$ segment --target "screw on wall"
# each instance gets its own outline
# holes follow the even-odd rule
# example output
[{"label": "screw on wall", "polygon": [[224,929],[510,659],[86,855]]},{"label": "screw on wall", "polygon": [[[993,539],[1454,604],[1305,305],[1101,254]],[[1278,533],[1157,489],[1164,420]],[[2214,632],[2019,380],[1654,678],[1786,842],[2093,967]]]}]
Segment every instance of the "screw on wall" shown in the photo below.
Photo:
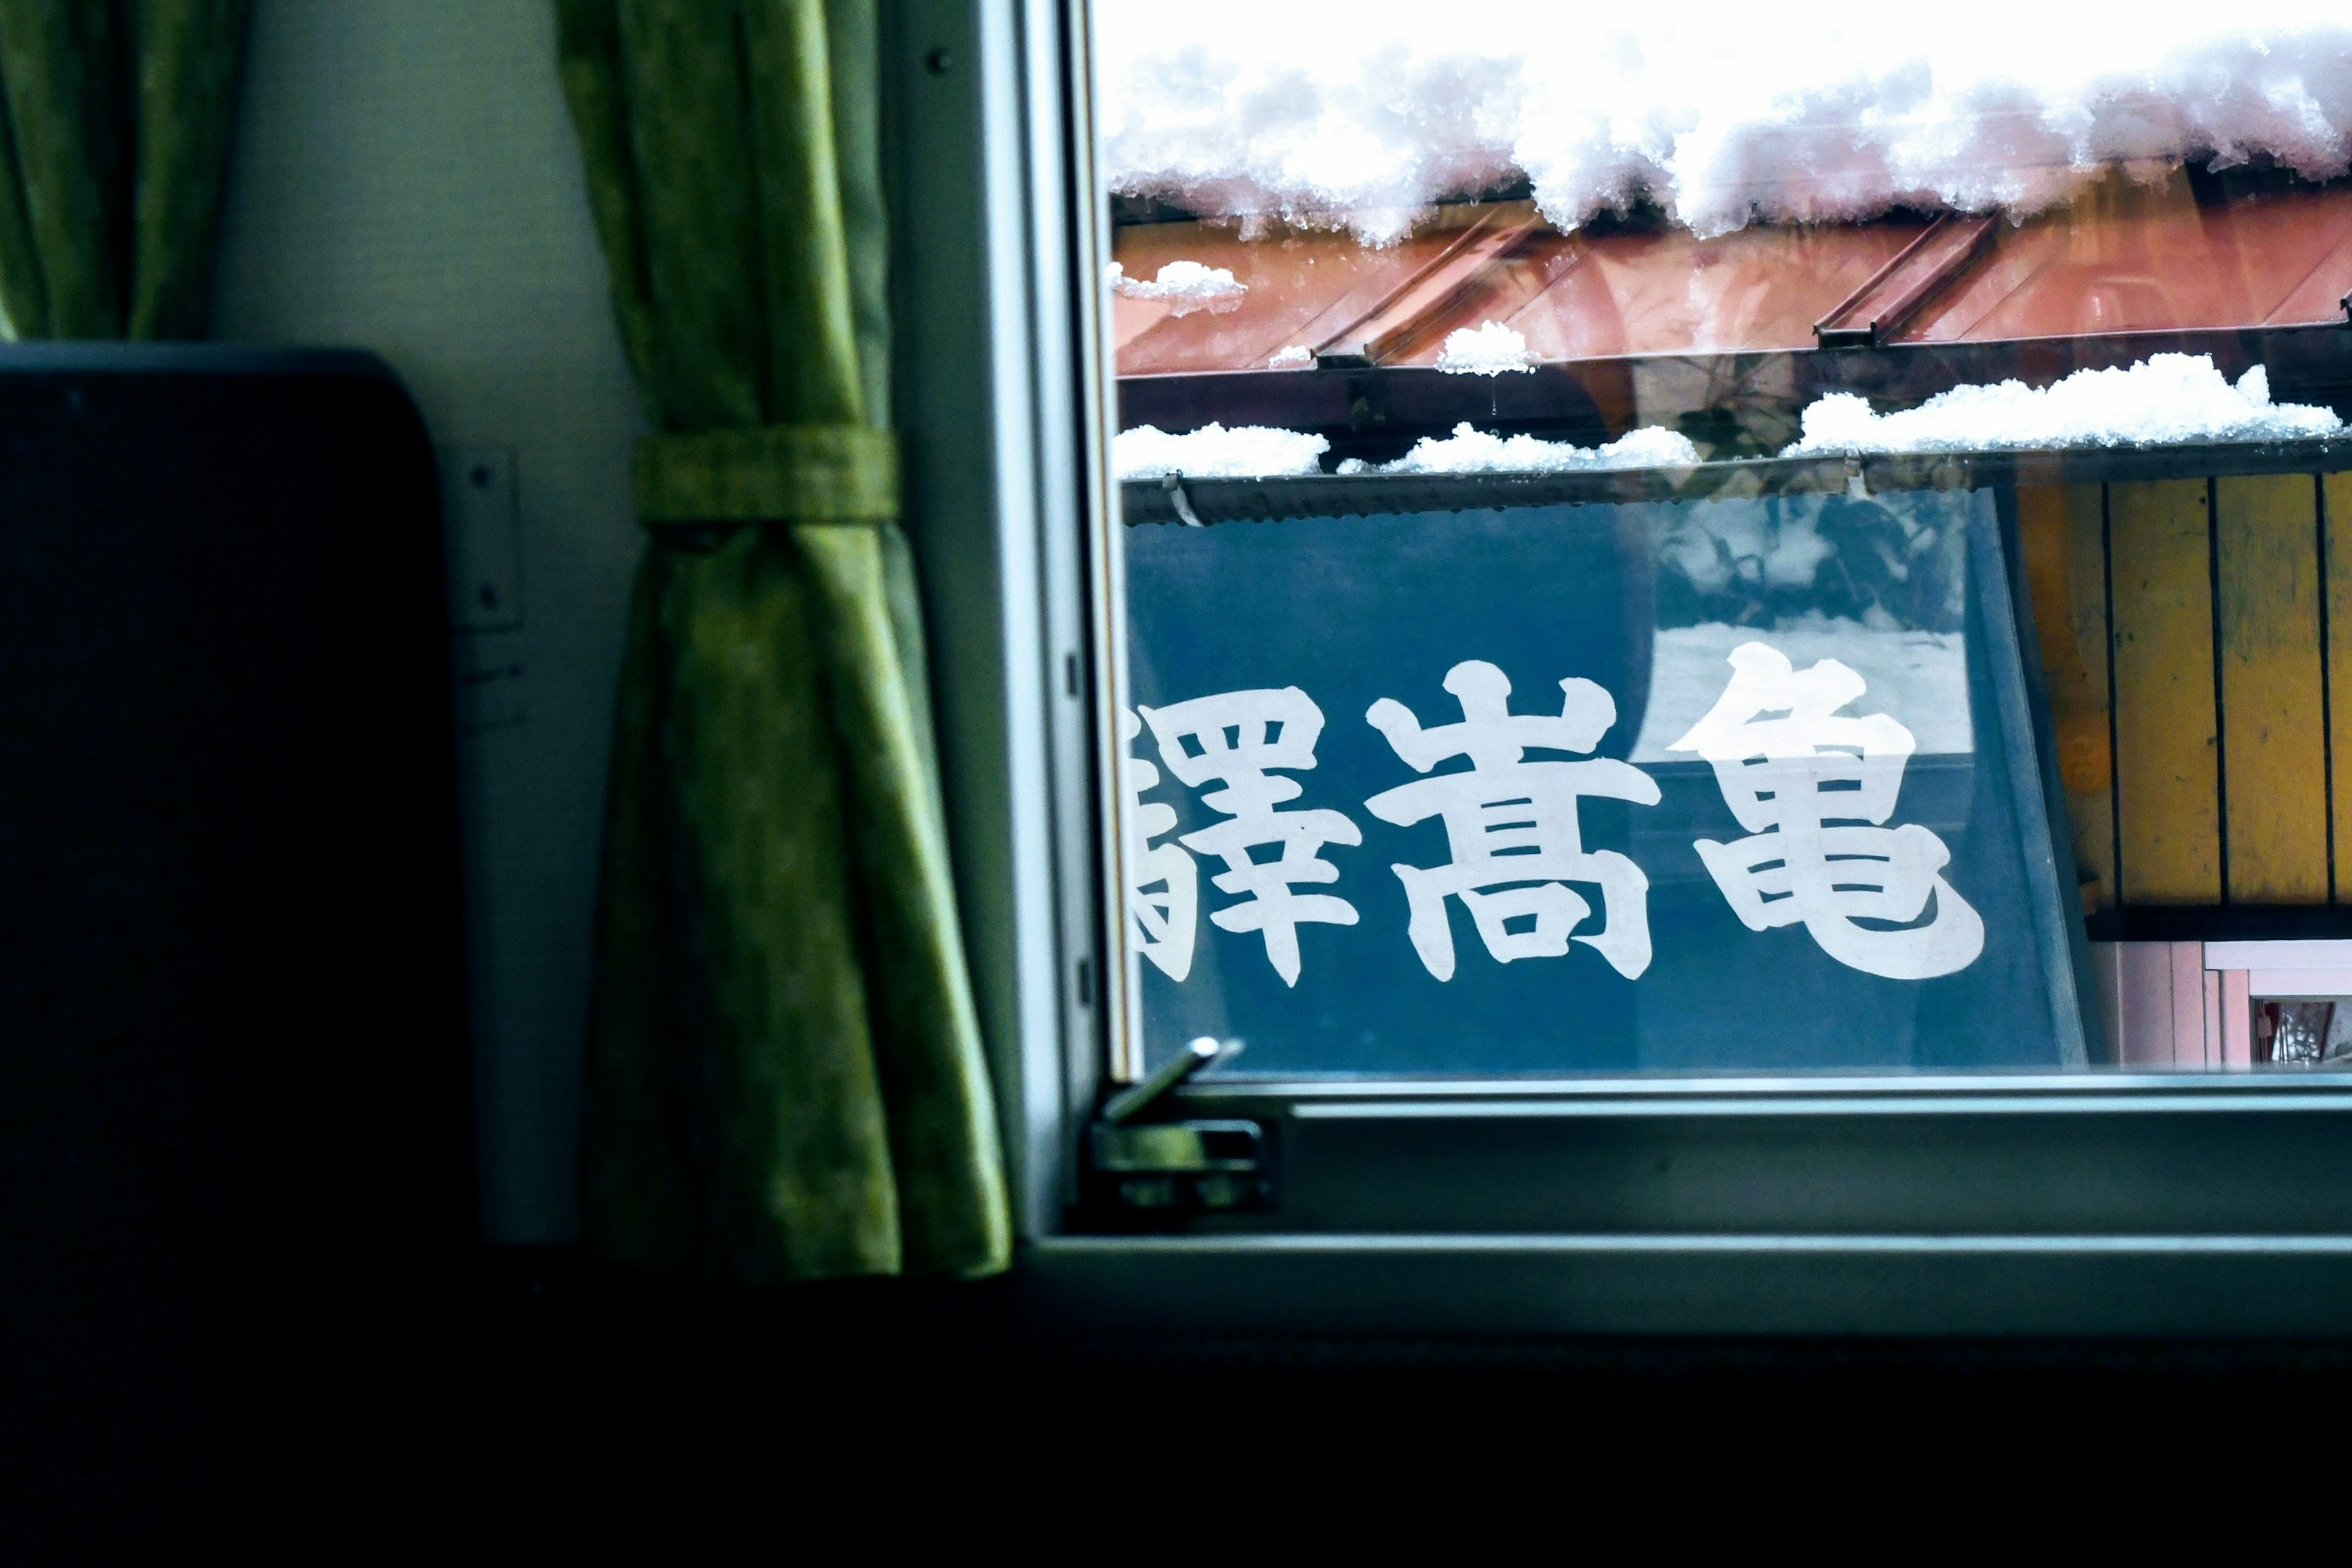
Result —
[{"label": "screw on wall", "polygon": [[520,628],[522,619],[518,502],[514,451],[502,446],[440,447],[449,626],[453,632],[506,631]]}]

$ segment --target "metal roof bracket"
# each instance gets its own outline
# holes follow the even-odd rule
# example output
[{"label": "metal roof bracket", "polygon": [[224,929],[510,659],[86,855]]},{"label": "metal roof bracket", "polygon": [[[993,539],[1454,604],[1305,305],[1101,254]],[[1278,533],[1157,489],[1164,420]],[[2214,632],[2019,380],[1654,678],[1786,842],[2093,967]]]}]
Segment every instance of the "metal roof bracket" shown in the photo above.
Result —
[{"label": "metal roof bracket", "polygon": [[1879,346],[1893,338],[1923,307],[1963,275],[1993,243],[1996,222],[1994,216],[1965,216],[1948,213],[1939,216],[1927,228],[1813,327],[1818,344],[1822,349]]},{"label": "metal roof bracket", "polygon": [[1443,252],[1336,331],[1327,331],[1313,347],[1318,368],[1366,368],[1390,357],[1482,293],[1497,268],[1528,240],[1547,226],[1532,207],[1513,205],[1486,214]]},{"label": "metal roof bracket", "polygon": [[1162,484],[1179,521],[1184,526],[1197,528],[1206,526],[1192,506],[1181,483],[1181,475],[1171,472],[1163,477]]}]

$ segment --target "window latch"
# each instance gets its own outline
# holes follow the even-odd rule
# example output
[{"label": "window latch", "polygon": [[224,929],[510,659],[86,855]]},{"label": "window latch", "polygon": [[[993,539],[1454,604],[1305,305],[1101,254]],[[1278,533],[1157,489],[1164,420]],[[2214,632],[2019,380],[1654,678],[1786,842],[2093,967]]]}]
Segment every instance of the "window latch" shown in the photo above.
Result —
[{"label": "window latch", "polygon": [[1265,1157],[1265,1131],[1258,1121],[1244,1119],[1148,1120],[1146,1115],[1175,1088],[1200,1072],[1240,1055],[1244,1042],[1197,1038],[1144,1079],[1109,1099],[1088,1131],[1088,1164],[1100,1202],[1118,1211],[1137,1214],[1175,1215],[1261,1207],[1269,1200],[1270,1185]]}]

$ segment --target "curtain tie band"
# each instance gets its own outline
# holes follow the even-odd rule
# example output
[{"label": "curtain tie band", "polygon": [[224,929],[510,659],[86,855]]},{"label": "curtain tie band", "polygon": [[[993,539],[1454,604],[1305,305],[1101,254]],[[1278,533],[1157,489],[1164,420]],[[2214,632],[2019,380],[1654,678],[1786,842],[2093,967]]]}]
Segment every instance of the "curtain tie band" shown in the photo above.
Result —
[{"label": "curtain tie band", "polygon": [[647,526],[771,521],[884,521],[898,516],[898,453],[892,431],[855,425],[797,424],[646,436],[638,441],[634,459],[634,484],[638,517]]}]

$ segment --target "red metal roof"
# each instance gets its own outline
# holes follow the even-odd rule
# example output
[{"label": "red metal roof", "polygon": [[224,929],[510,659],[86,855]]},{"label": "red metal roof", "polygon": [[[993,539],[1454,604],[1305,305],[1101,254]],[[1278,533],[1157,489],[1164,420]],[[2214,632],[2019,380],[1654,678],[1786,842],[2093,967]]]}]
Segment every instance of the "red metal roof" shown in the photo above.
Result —
[{"label": "red metal roof", "polygon": [[1264,369],[1278,350],[1305,346],[1326,369],[1433,365],[1451,330],[1495,320],[1517,330],[1539,361],[1791,351],[1844,344],[1954,344],[2340,323],[2352,279],[2352,185],[2298,186],[2216,199],[2178,167],[2145,180],[2117,173],[2069,206],[2015,224],[1998,218],[1897,216],[1855,226],[1755,226],[1709,240],[1670,227],[1554,231],[1524,202],[1445,207],[1422,230],[1390,248],[1368,248],[1342,232],[1278,229],[1247,239],[1233,226],[1185,221],[1120,229],[1114,252],[1129,278],[1148,279],[1172,259],[1229,268],[1248,291],[1229,309],[1175,313],[1169,302],[1117,298],[1114,324],[1120,376],[1193,375]]}]

